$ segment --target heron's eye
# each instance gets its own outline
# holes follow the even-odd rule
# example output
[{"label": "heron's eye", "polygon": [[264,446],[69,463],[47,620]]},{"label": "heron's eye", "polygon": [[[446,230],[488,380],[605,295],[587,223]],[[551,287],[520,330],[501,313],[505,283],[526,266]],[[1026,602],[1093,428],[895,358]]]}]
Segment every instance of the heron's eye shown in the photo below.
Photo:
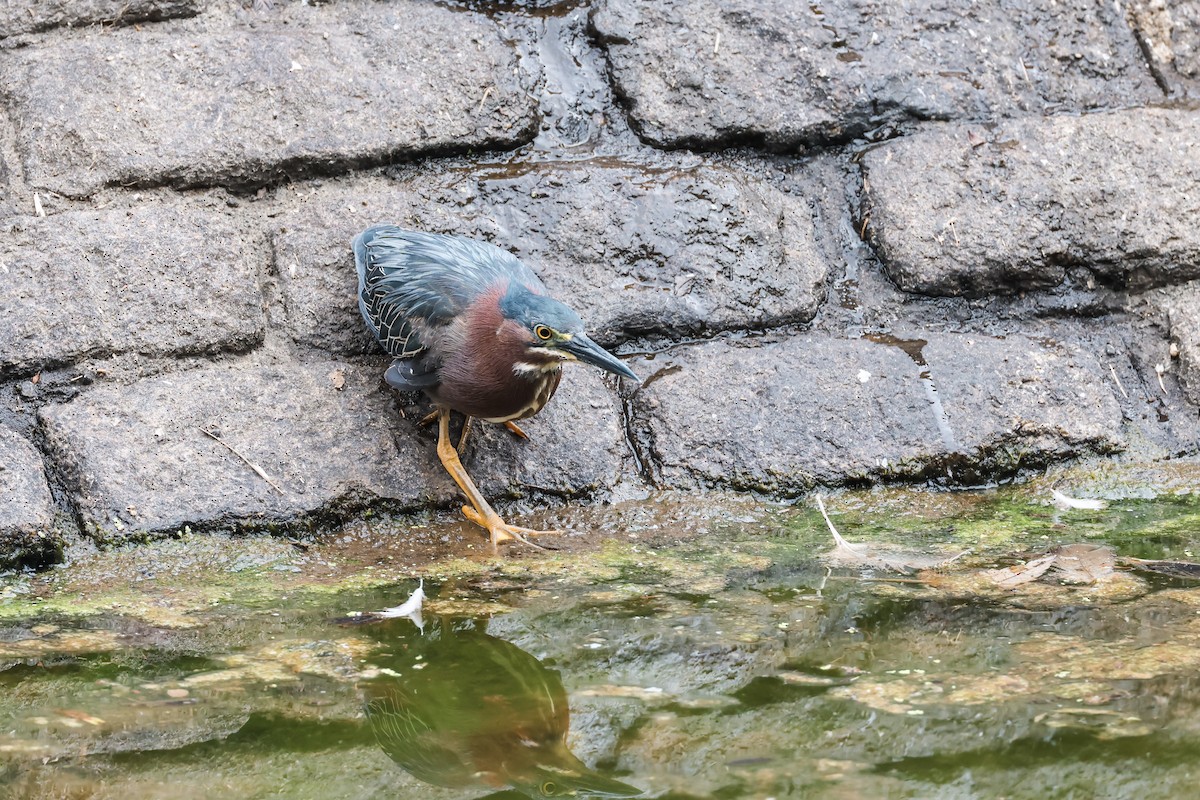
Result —
[{"label": "heron's eye", "polygon": [[538,324],[534,329],[534,333],[539,340],[546,341],[552,338],[553,334],[552,330],[545,325]]},{"label": "heron's eye", "polygon": [[[558,788],[556,784],[552,781],[547,781],[541,785],[541,793],[546,796],[551,797],[555,796]],[[538,326],[542,329],[545,330],[544,326]]]}]

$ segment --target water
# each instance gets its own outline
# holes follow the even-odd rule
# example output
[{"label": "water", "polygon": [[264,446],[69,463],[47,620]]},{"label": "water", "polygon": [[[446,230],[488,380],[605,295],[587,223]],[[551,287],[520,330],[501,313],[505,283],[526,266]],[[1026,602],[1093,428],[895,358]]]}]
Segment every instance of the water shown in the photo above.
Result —
[{"label": "water", "polygon": [[[1200,504],[1183,495],[1139,500],[1137,487],[1117,491],[1100,476],[1091,485],[1119,498],[1104,511],[1062,511],[1045,504],[1048,482],[1019,489],[949,494],[902,490],[842,494],[826,501],[845,537],[933,554],[973,551],[939,570],[901,575],[826,568],[816,557],[832,546],[819,515],[807,506],[779,506],[737,498],[660,496],[525,521],[589,532],[565,539],[558,554],[520,550],[496,559],[451,517],[426,520],[413,538],[393,520],[363,523],[304,550],[278,540],[202,537],[98,556],[46,576],[8,576],[0,613],[0,795],[17,798],[507,798],[558,796],[571,789],[666,798],[1145,798],[1190,796],[1200,774],[1200,582],[1121,568],[1100,585],[1066,586],[1051,578],[1000,588],[980,570],[1027,559],[1064,542],[1107,543],[1121,556],[1200,560]],[[407,619],[368,621],[352,612],[398,605],[416,588],[415,574],[426,576],[422,628]],[[461,554],[450,561],[430,555],[446,547]]]}]

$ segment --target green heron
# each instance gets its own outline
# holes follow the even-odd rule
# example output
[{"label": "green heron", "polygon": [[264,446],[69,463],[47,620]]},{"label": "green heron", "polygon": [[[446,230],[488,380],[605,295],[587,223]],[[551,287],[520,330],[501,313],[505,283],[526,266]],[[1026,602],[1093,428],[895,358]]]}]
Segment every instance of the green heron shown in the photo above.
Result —
[{"label": "green heron", "polygon": [[642,791],[592,770],[568,749],[569,706],[559,673],[511,643],[483,632],[481,621],[443,618],[426,633],[394,635],[408,624],[400,619],[370,626],[383,647],[371,660],[380,674],[361,683],[368,720],[383,751],[413,776],[427,783],[448,788],[484,788],[493,790],[508,786],[534,798],[581,796],[632,797]]},{"label": "green heron", "polygon": [[587,336],[578,313],[550,297],[543,282],[515,256],[493,245],[463,237],[406,230],[391,225],[378,225],[361,232],[352,242],[359,282],[358,305],[369,329],[394,360],[383,376],[389,385],[401,391],[421,390],[433,401],[439,428],[437,451],[443,465],[472,505],[463,507],[464,516],[488,530],[493,545],[512,538],[529,544],[525,536],[557,531],[537,531],[506,524],[482,496],[462,464],[448,433],[451,410],[465,415],[464,439],[472,417],[504,425],[524,439],[525,435],[514,423],[539,412],[558,389],[563,363],[577,360],[636,381],[636,374]]}]

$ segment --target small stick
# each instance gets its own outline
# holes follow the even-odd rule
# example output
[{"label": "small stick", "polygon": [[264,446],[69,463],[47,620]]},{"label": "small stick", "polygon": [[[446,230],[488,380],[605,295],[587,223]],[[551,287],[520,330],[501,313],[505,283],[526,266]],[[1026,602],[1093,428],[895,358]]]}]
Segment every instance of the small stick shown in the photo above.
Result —
[{"label": "small stick", "polygon": [[1115,382],[1124,397],[1128,398],[1129,396],[1118,376],[1113,365],[1110,364],[1110,371],[1113,377]]},{"label": "small stick", "polygon": [[35,212],[36,216],[45,218],[46,214],[41,201],[40,193],[34,192],[33,196]]},{"label": "small stick", "polygon": [[285,494],[283,490],[266,474],[264,470],[241,453],[231,445],[225,441],[213,431],[198,426],[199,430],[206,435],[223,446],[240,459],[281,495]]},{"label": "small stick", "polygon": [[716,32],[714,47],[713,51],[714,55],[719,54],[719,50],[721,38],[721,31]]},{"label": "small stick", "polygon": [[491,93],[493,87],[489,86],[486,87],[478,108],[477,113],[482,113],[484,105]]}]

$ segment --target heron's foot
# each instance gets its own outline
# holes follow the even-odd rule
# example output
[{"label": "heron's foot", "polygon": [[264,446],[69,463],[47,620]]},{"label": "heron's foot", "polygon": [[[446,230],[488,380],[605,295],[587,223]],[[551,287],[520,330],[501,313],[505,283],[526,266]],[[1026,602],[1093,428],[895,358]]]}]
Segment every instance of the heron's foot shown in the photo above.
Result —
[{"label": "heron's foot", "polygon": [[486,515],[481,513],[471,506],[464,506],[462,510],[467,519],[488,530],[493,549],[502,542],[514,540],[534,548],[543,550],[554,549],[534,543],[525,537],[547,535],[560,535],[564,532],[560,530],[535,530],[507,524],[494,512]]},{"label": "heron's foot", "polygon": [[502,424],[512,433],[520,439],[528,440],[529,436],[513,421],[507,421]]}]

